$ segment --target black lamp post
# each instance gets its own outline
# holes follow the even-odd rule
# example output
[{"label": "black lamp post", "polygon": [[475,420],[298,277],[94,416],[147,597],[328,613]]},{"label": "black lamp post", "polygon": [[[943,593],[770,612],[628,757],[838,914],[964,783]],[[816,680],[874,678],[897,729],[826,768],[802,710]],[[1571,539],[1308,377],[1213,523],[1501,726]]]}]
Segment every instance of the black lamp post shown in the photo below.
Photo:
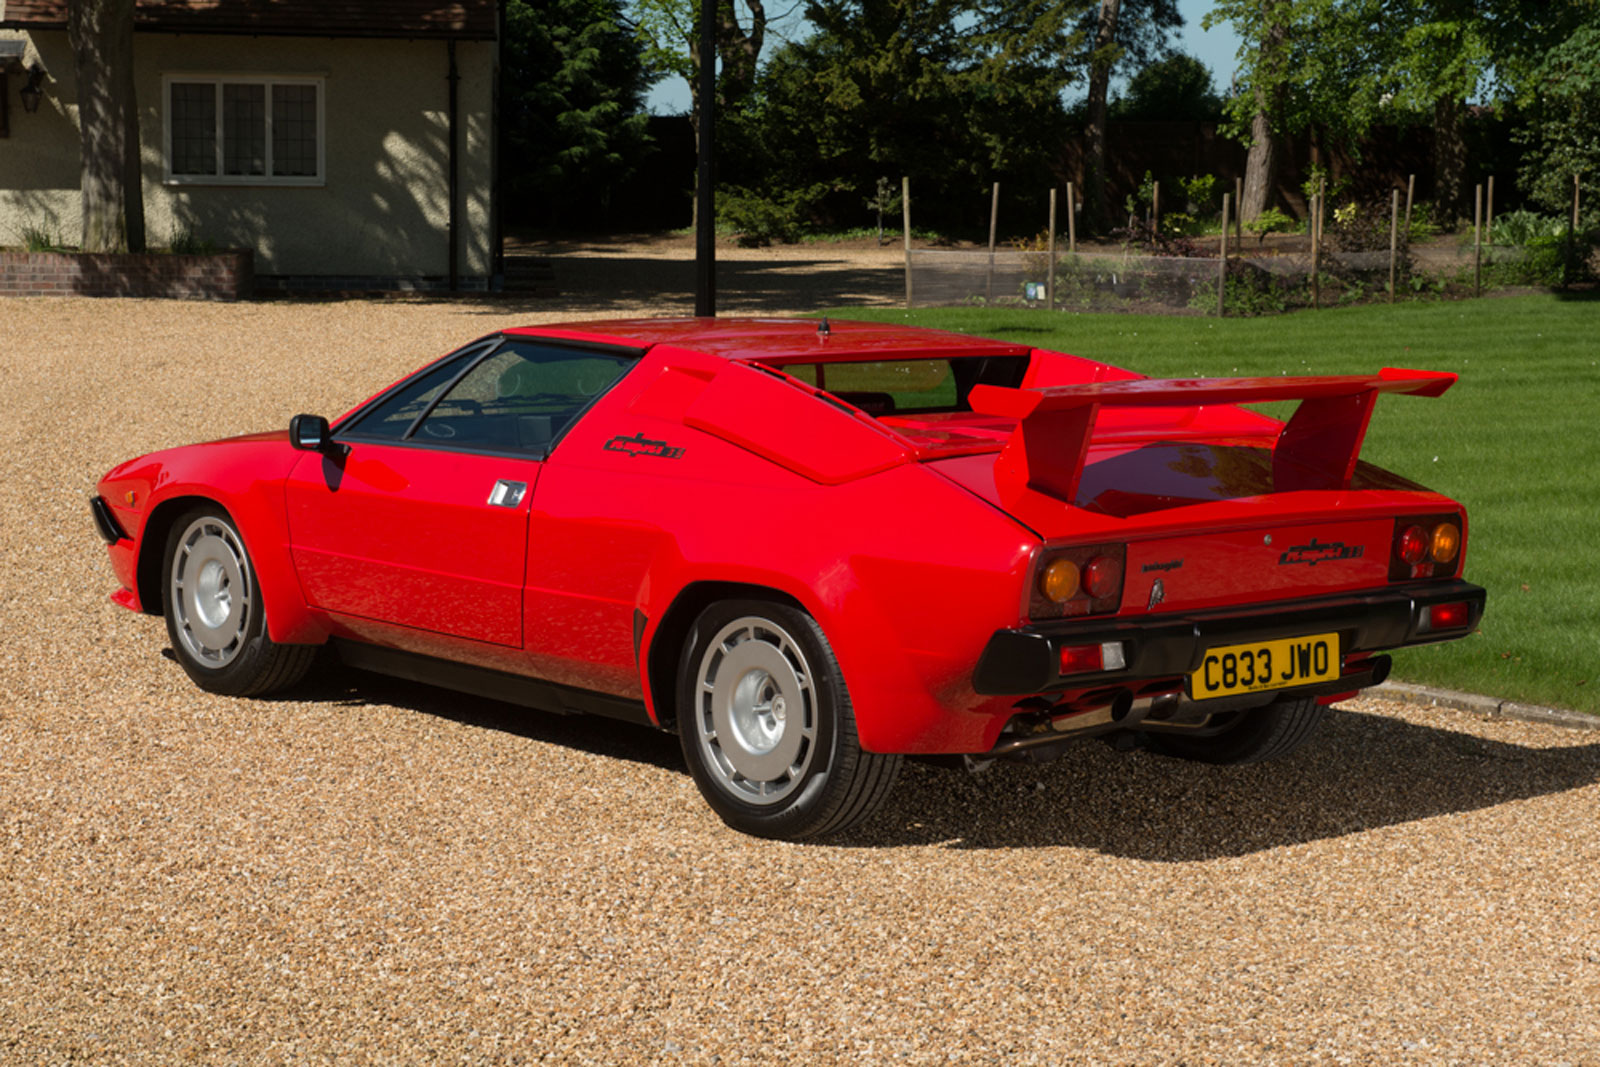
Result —
[{"label": "black lamp post", "polygon": [[714,128],[716,44],[716,0],[700,0],[699,37],[698,44],[699,66],[696,90],[699,126],[698,148],[696,226],[696,280],[695,315],[702,317],[715,316],[716,293],[715,278],[713,142]]}]

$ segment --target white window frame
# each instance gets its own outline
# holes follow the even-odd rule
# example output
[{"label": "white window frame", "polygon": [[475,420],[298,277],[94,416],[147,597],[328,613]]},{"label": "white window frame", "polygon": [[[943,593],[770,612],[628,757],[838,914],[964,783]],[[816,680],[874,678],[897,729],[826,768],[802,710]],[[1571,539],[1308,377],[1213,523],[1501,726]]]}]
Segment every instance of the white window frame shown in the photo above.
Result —
[{"label": "white window frame", "polygon": [[[164,182],[170,185],[287,186],[318,187],[326,185],[326,118],[325,114],[326,80],[324,76],[238,74],[231,73],[167,72],[162,77],[163,156]],[[272,85],[313,85],[316,89],[316,175],[279,176],[272,174],[273,125],[272,108]],[[211,83],[215,94],[215,132],[216,174],[173,174],[171,85],[175,83]],[[223,89],[224,84],[257,84],[265,86],[265,175],[230,175],[222,173],[225,147],[223,138],[224,124]]]}]

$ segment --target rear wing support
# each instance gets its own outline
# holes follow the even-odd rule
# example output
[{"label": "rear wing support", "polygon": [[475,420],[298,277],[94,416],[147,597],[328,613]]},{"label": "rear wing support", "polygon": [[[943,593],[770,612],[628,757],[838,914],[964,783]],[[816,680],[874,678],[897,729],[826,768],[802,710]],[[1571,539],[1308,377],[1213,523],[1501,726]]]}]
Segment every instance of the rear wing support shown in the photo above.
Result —
[{"label": "rear wing support", "polygon": [[978,413],[1018,419],[1018,424],[996,462],[996,480],[1003,493],[1032,490],[1069,503],[1074,502],[1100,407],[1188,407],[1298,400],[1302,403],[1279,433],[1273,452],[1274,484],[1277,491],[1347,489],[1350,485],[1377,395],[1386,392],[1438,397],[1458,378],[1453,373],[1385,368],[1375,375],[1279,377],[1224,379],[1143,379],[1030,389],[977,385],[970,394],[971,408]]}]

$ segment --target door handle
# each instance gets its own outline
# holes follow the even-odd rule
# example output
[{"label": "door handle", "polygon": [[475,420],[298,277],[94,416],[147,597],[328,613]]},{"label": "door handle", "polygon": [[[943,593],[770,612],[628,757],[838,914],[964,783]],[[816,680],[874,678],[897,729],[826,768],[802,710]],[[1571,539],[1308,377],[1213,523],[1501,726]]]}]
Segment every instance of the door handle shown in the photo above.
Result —
[{"label": "door handle", "polygon": [[500,479],[495,484],[489,495],[487,502],[490,506],[509,508],[517,508],[523,500],[527,491],[527,482]]}]

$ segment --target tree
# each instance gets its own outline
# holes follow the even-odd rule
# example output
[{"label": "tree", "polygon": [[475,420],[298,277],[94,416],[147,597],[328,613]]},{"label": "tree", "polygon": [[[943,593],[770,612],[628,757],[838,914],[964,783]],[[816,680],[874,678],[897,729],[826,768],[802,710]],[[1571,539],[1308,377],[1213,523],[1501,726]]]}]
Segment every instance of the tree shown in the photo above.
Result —
[{"label": "tree", "polygon": [[88,252],[144,251],[145,243],[139,133],[133,74],[133,0],[69,0],[67,7],[68,33],[73,54],[78,91],[81,158],[82,250]]},{"label": "tree", "polygon": [[1089,76],[1085,131],[1087,164],[1085,178],[1085,195],[1089,225],[1097,230],[1107,227],[1110,218],[1106,158],[1107,89],[1114,67],[1125,58],[1142,66],[1148,64],[1155,54],[1165,49],[1168,31],[1183,24],[1174,0],[1099,0],[1092,12],[1092,25],[1086,23],[1079,28],[1091,45],[1087,61]]},{"label": "tree", "polygon": [[606,206],[611,191],[631,173],[649,141],[643,99],[650,81],[637,41],[621,24],[621,0],[509,0],[506,9],[506,44],[501,75],[502,124],[505,150],[502,162],[512,202],[536,206],[544,222],[577,221]]},{"label": "tree", "polygon": [[1211,72],[1200,60],[1188,54],[1177,53],[1142,69],[1130,80],[1127,91],[1111,103],[1108,114],[1114,119],[1143,121],[1164,120],[1214,121],[1222,116],[1223,101],[1215,90]]},{"label": "tree", "polygon": [[1059,57],[1083,54],[1073,21],[1092,0],[815,0],[806,10],[816,32],[775,52],[760,78],[741,125],[741,151],[727,159],[729,180],[756,183],[771,200],[792,196],[791,207],[830,224],[860,217],[862,201],[883,174],[912,176],[919,219],[955,219],[976,206],[989,181],[1024,175],[1033,191],[1048,186],[1049,166],[1067,132],[1060,93],[1076,74]]},{"label": "tree", "polygon": [[1544,207],[1559,212],[1570,210],[1574,174],[1584,179],[1585,200],[1592,205],[1600,193],[1600,25],[1585,25],[1576,30],[1569,38],[1553,49],[1528,75],[1523,93],[1528,121],[1517,136],[1526,149],[1520,177],[1524,188]]}]

